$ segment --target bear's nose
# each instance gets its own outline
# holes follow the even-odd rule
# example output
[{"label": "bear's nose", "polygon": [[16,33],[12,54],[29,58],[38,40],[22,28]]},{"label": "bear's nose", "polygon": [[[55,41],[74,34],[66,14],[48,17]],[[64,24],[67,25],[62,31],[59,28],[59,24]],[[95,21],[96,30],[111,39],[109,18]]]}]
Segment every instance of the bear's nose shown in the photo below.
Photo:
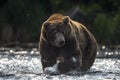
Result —
[{"label": "bear's nose", "polygon": [[65,43],[65,41],[63,40],[61,41],[59,41],[59,46],[63,46]]}]

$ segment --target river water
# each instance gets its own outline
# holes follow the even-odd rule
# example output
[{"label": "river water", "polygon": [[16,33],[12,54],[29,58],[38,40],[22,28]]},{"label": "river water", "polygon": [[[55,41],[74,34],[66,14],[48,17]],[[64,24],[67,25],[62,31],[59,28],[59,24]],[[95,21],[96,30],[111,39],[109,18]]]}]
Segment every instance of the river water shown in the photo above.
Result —
[{"label": "river water", "polygon": [[[21,49],[17,50],[17,49],[0,48],[0,80],[120,80],[120,58],[96,58],[95,62],[91,69],[87,72],[73,72],[66,74],[54,75],[44,74],[42,71],[42,66],[40,60],[40,56],[39,51],[35,48],[31,50],[29,49],[30,50]],[[118,53],[120,53],[119,51]]]}]

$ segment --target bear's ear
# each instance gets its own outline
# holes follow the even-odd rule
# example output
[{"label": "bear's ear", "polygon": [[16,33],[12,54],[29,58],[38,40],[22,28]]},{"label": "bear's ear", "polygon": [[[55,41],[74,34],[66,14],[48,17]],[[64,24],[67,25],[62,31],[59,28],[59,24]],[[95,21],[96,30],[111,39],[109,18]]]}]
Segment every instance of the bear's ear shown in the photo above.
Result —
[{"label": "bear's ear", "polygon": [[47,30],[49,28],[50,24],[49,22],[45,22],[44,24],[44,28]]},{"label": "bear's ear", "polygon": [[69,23],[70,17],[69,16],[65,16],[65,18],[63,20],[64,24],[68,24]]}]

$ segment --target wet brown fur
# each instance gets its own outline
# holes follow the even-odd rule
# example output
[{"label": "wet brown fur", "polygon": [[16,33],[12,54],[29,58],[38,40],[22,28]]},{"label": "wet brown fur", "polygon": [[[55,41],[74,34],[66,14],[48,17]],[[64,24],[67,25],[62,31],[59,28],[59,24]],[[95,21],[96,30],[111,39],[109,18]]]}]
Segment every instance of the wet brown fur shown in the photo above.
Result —
[{"label": "wet brown fur", "polygon": [[[42,26],[40,38],[40,45],[39,43],[40,49],[41,59],[43,67],[43,71],[45,67],[52,66],[56,63],[56,59],[60,56],[64,57],[64,62],[59,64],[59,66],[58,67],[61,73],[68,72],[68,71],[76,69],[76,70],[87,71],[93,64],[96,56],[97,50],[97,43],[95,38],[94,37],[86,27],[80,23],[76,21],[74,21],[67,16],[64,16],[60,14],[55,14],[51,15],[48,19],[48,20],[45,21]],[[54,27],[54,24],[60,24],[60,22],[64,22],[65,18],[68,18],[68,23],[67,23],[67,19],[66,21],[67,25],[69,25],[69,29],[65,31],[67,35],[67,33],[69,33],[69,37],[68,35],[67,38],[65,45],[62,47],[57,47],[50,44],[49,45],[49,41],[48,41],[45,36],[47,35],[44,35],[46,31],[44,27],[46,26],[43,26],[47,23],[49,23],[53,25]],[[75,62],[74,64],[71,60],[71,57],[75,57],[77,60],[76,64]],[[64,30],[63,28],[62,30]],[[51,34],[50,32],[49,34]]]}]

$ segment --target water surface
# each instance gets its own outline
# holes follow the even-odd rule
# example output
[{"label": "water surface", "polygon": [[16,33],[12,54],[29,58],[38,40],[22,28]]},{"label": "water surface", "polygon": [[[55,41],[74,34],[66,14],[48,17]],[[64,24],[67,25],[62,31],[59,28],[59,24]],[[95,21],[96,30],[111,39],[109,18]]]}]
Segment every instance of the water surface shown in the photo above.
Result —
[{"label": "water surface", "polygon": [[53,75],[43,74],[42,69],[42,64],[41,66],[39,51],[37,49],[27,50],[22,49],[20,50],[9,49],[7,50],[1,49],[0,52],[0,80],[120,80],[120,58],[96,58],[95,62],[90,71],[86,72],[87,73],[81,72],[73,72],[66,74],[57,75]]}]

